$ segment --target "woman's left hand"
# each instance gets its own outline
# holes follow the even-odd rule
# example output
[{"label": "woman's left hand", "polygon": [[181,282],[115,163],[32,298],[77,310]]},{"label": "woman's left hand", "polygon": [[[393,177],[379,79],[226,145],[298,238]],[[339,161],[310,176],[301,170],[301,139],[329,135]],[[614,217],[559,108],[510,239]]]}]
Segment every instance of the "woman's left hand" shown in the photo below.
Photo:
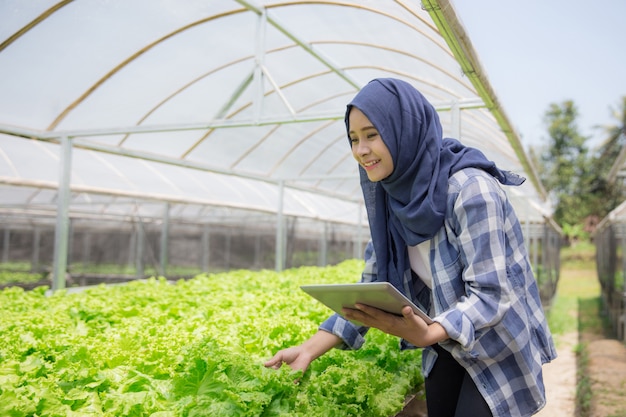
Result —
[{"label": "woman's left hand", "polygon": [[404,339],[418,347],[423,347],[431,345],[444,340],[448,338],[447,333],[441,324],[435,322],[429,325],[408,306],[403,307],[402,312],[402,316],[395,315],[373,307],[362,304],[357,304],[354,309],[346,308],[342,310],[344,317],[349,320],[353,320],[361,323],[366,326],[376,328],[384,332]]}]

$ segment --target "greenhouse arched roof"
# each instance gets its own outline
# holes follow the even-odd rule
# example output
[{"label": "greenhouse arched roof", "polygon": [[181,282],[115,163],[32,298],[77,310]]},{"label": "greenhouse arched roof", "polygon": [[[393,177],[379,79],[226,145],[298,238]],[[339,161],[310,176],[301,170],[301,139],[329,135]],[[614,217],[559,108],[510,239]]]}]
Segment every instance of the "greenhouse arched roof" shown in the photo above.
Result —
[{"label": "greenhouse arched roof", "polygon": [[291,215],[348,223],[361,222],[355,208],[361,200],[357,169],[344,136],[343,115],[346,104],[367,81],[379,77],[400,77],[417,87],[439,110],[445,135],[459,137],[465,144],[480,148],[491,160],[530,179],[510,193],[523,219],[540,220],[546,215],[544,191],[491,87],[449,1],[339,1],[199,0],[53,1],[0,1],[0,166],[0,209],[55,212],[60,186],[67,180],[72,215],[161,216],[154,202],[169,202],[180,216],[199,219],[208,212],[203,207],[221,207]]}]

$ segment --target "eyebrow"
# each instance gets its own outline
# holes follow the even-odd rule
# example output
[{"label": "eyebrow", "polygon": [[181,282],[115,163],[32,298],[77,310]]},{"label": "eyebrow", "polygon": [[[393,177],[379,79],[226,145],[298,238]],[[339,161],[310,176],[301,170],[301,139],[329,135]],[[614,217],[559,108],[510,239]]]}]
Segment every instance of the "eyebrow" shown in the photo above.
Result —
[{"label": "eyebrow", "polygon": [[[373,125],[367,126],[366,126],[359,130],[361,131],[372,130],[372,129],[375,130],[377,129]],[[354,129],[350,129],[349,133],[355,133],[355,131]]]}]

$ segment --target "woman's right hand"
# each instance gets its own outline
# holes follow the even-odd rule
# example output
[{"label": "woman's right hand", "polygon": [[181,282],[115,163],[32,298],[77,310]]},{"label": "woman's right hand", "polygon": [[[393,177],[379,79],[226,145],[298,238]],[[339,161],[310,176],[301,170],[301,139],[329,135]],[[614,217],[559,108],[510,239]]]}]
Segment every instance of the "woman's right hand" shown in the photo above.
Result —
[{"label": "woman's right hand", "polygon": [[305,371],[314,359],[306,350],[304,344],[284,349],[279,351],[270,359],[264,363],[264,366],[275,369],[279,369],[283,363],[289,365],[294,370],[300,370]]},{"label": "woman's right hand", "polygon": [[279,369],[283,363],[288,365],[294,370],[302,370],[303,372],[307,370],[311,362],[342,342],[338,336],[322,330],[320,330],[306,341],[300,345],[280,350],[270,359],[264,363],[265,366],[275,369]]}]

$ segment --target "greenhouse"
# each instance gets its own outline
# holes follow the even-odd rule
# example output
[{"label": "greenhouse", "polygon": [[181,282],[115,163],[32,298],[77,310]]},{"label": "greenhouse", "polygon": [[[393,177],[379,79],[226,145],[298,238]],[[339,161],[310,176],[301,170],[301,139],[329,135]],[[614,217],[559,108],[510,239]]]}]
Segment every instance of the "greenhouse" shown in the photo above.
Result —
[{"label": "greenhouse", "polygon": [[[3,246],[2,264],[27,265],[28,270],[53,272],[56,288],[64,287],[62,270],[78,277],[89,271],[107,275],[176,274],[237,268],[281,268],[334,263],[347,257],[361,256],[368,229],[355,165],[344,141],[343,115],[346,103],[370,78],[397,77],[410,81],[438,107],[446,136],[459,137],[466,145],[479,147],[489,158],[529,178],[523,186],[510,192],[531,240],[543,241],[553,235],[545,194],[506,115],[497,100],[450,4],[397,2],[256,2],[236,1],[167,3],[158,7],[142,1],[129,2],[122,11],[105,2],[44,1],[26,6],[21,1],[2,2],[1,87],[0,130]],[[548,246],[534,246],[536,264],[554,268],[544,256]],[[364,32],[363,25],[379,28],[375,37]]]},{"label": "greenhouse", "polygon": [[[113,301],[123,299],[124,318],[108,315],[94,332],[106,331],[112,323],[138,314],[123,293],[150,281],[157,286],[183,279],[194,289],[193,277],[209,274],[248,273],[282,277],[297,268],[328,268],[361,259],[370,234],[357,167],[347,143],[344,121],[345,105],[371,78],[396,77],[415,85],[436,107],[446,135],[481,150],[492,161],[527,178],[523,186],[506,188],[520,219],[543,301],[548,304],[554,294],[559,272],[560,230],[553,221],[551,204],[511,122],[492,87],[450,0],[382,1],[163,0],[92,1],[44,0],[33,2],[7,0],[0,2],[0,254],[0,285],[25,303],[43,303],[37,290],[18,294],[13,287],[49,287],[46,297],[54,301],[72,287],[129,282],[128,290],[117,289]],[[160,412],[160,382],[170,368],[155,362],[153,379],[142,379],[154,369],[136,370],[122,396],[149,384],[155,397],[151,414],[131,413],[137,403],[128,399],[128,415],[174,416]],[[108,389],[115,377],[99,374],[83,375],[96,392]],[[165,323],[183,314],[186,307],[164,307],[153,314]],[[86,305],[63,304],[81,324],[91,323]],[[94,398],[68,390],[82,408]],[[350,263],[349,282],[360,278]],[[183,291],[166,297],[186,299]],[[339,415],[354,415],[337,405]],[[316,415],[306,406],[302,415]],[[9,392],[0,386],[0,399]],[[278,407],[276,398],[266,400]]]},{"label": "greenhouse", "polygon": [[[602,299],[605,312],[610,322],[613,332],[618,340],[626,341],[626,213],[626,200],[613,210],[599,223],[594,236],[594,241],[597,247],[596,256],[597,270],[602,290]],[[612,183],[618,183],[623,185],[626,174],[626,148],[622,148],[621,152],[610,170],[608,181]]]}]

